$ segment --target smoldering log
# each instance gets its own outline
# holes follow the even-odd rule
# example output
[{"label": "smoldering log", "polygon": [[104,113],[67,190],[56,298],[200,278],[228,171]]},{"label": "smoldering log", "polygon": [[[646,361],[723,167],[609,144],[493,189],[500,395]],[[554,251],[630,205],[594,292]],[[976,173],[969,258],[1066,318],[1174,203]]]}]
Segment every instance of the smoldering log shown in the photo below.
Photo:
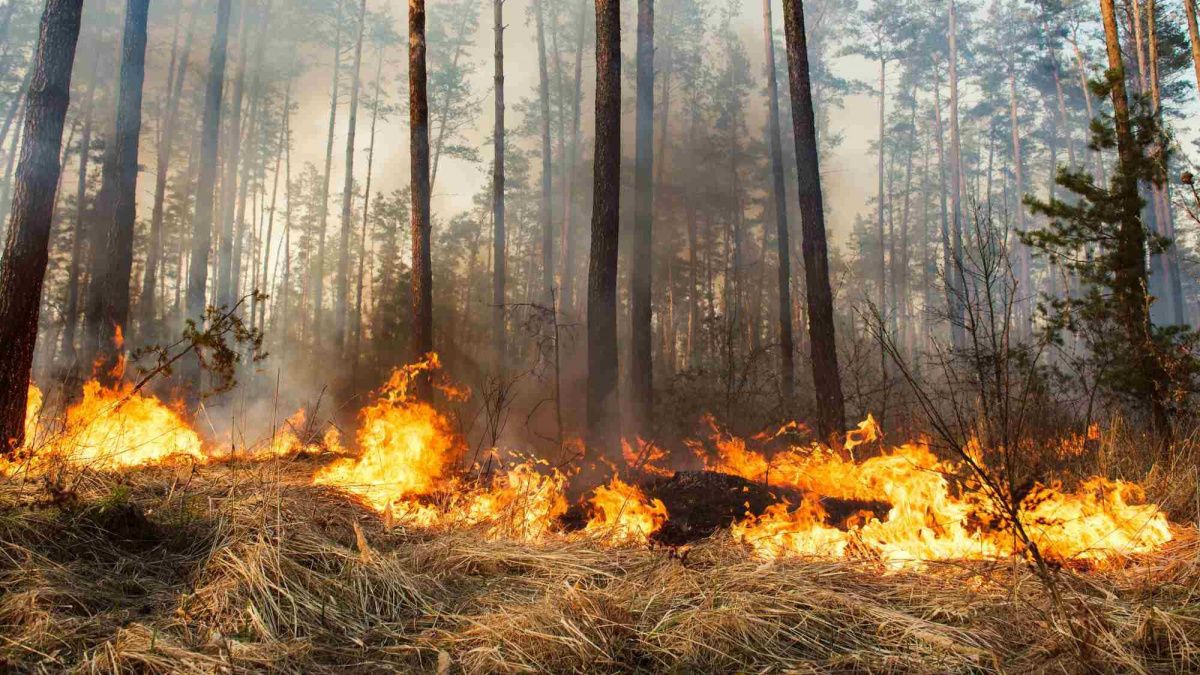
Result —
[{"label": "smoldering log", "polygon": [[[656,543],[677,547],[703,538],[746,518],[748,514],[761,515],[772,505],[782,502],[797,505],[806,497],[803,491],[770,485],[736,476],[712,471],[680,471],[669,477],[653,478],[639,485],[649,499],[660,499],[666,507],[669,515],[667,523],[651,537]],[[829,517],[829,524],[845,529],[852,520],[865,516],[883,517],[892,506],[884,502],[842,499],[823,497],[821,503]],[[588,521],[588,505],[579,504],[573,507],[561,519],[567,529],[581,529]]]}]

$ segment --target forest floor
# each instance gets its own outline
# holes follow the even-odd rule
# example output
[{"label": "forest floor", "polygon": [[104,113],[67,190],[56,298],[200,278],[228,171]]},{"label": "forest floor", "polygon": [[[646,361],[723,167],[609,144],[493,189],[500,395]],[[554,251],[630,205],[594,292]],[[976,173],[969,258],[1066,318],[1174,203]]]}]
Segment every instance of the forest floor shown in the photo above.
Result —
[{"label": "forest floor", "polygon": [[1058,601],[1024,563],[1014,561],[941,563],[917,570],[889,571],[870,561],[759,561],[722,533],[686,550],[606,547],[596,542],[556,535],[536,545],[489,539],[482,531],[431,532],[386,526],[383,518],[336,490],[308,485],[312,460],[294,459],[251,465],[167,466],[119,474],[78,473],[64,491],[36,483],[0,482],[0,670],[39,672],[614,672],[1195,672],[1200,662],[1200,535],[1184,526],[1165,550],[1104,570],[1062,569],[1056,575]]}]

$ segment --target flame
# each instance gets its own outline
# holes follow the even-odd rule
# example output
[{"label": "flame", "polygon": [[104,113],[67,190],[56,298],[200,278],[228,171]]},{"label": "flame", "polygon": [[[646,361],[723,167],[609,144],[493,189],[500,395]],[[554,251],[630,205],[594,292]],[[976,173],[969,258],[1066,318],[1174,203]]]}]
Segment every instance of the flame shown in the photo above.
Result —
[{"label": "flame", "polygon": [[[26,448],[33,455],[27,467],[33,469],[44,468],[57,459],[72,465],[102,470],[114,470],[147,466],[161,463],[172,457],[185,456],[200,461],[206,461],[201,440],[178,412],[158,399],[135,391],[132,385],[124,384],[109,388],[93,380],[84,384],[81,400],[67,409],[64,430],[34,447],[33,440],[42,403],[42,392],[31,386],[26,418],[27,439]],[[5,472],[12,473],[12,465]]]},{"label": "flame", "polygon": [[[539,539],[554,528],[558,518],[568,509],[565,495],[566,477],[557,471],[542,472],[545,463],[527,459],[500,472],[485,486],[467,486],[453,472],[464,447],[448,419],[431,406],[412,397],[409,390],[418,375],[441,368],[435,354],[428,359],[396,370],[373,403],[360,413],[360,428],[356,437],[359,453],[357,457],[341,459],[316,472],[313,483],[338,487],[360,497],[368,505],[385,514],[391,522],[421,527],[442,527],[486,525],[491,536],[528,540]],[[449,395],[461,395],[461,391],[444,384],[439,387]],[[439,495],[452,495],[440,504],[430,503]]]},{"label": "flame", "polygon": [[32,383],[28,388],[26,412],[24,427],[25,431],[25,444],[28,446],[33,444],[37,434],[40,418],[44,403],[44,398],[40,389]]},{"label": "flame", "polygon": [[602,536],[616,544],[635,544],[646,543],[651,535],[659,530],[667,522],[668,514],[665,506],[660,499],[648,500],[641,489],[614,477],[608,485],[597,487],[591,500],[594,515],[585,527],[585,532]]},{"label": "flame", "polygon": [[360,412],[361,423],[356,438],[360,454],[356,457],[341,459],[320,470],[313,479],[316,484],[337,486],[359,496],[368,504],[381,511],[396,502],[430,494],[443,484],[461,453],[462,445],[456,438],[448,419],[428,404],[413,398],[409,390],[417,375],[439,367],[436,357],[396,369],[379,393],[377,401]]},{"label": "flame", "polygon": [[[926,443],[905,444],[860,462],[843,458],[825,446],[789,447],[768,459],[764,453],[748,447],[745,440],[717,432],[717,457],[706,462],[710,469],[799,490],[806,498],[794,512],[778,504],[757,518],[752,517],[734,527],[733,534],[763,558],[790,555],[847,555],[863,547],[894,567],[929,560],[994,558],[1028,553],[962,464],[937,458]],[[1074,491],[1066,491],[1061,484],[1036,485],[1021,503],[1021,526],[1045,557],[1062,562],[1083,560],[1098,562],[1117,556],[1149,552],[1173,538],[1165,514],[1154,505],[1133,503],[1145,500],[1138,486],[1097,477],[1086,480]],[[888,510],[883,517],[868,514],[843,530],[831,526],[817,499],[821,497],[884,503]],[[858,428],[866,433],[860,439],[879,436],[872,419]],[[973,457],[982,455],[977,442],[969,451]]]},{"label": "flame", "polygon": [[638,436],[636,452],[627,439],[621,439],[622,452],[625,463],[630,470],[640,471],[650,475],[665,477],[671,476],[674,472],[661,464],[667,457],[667,452],[661,447]]},{"label": "flame", "polygon": [[[931,560],[995,558],[1030,555],[1033,546],[1048,560],[1098,565],[1120,556],[1151,552],[1174,537],[1165,515],[1137,485],[1093,476],[1069,491],[1061,483],[1033,484],[1021,492],[1018,529],[1006,520],[963,462],[940,459],[925,442],[898,445],[862,461],[848,456],[855,447],[882,439],[876,420],[868,416],[837,451],[821,444],[790,445],[770,454],[763,448],[784,444],[799,425],[745,439],[726,434],[708,417],[717,453],[703,456],[707,468],[801,492],[796,506],[781,502],[732,526],[732,535],[757,556],[871,557],[896,568]],[[462,465],[465,444],[447,417],[409,392],[416,378],[441,369],[436,354],[395,371],[360,416],[355,456],[337,458],[313,474],[312,482],[344,489],[383,515],[388,523],[434,528],[479,527],[490,536],[534,542],[559,531],[560,517],[566,513],[568,477],[542,460],[490,452],[489,471]],[[121,470],[161,464],[180,456],[203,463],[241,458],[209,451],[178,410],[123,383],[109,388],[93,380],[84,385],[81,399],[67,409],[61,431],[34,442],[45,398],[31,385],[26,416],[28,470],[47,470],[57,461],[104,470]],[[585,534],[615,545],[644,544],[669,521],[666,505],[618,477],[593,491]],[[306,414],[300,409],[264,447],[248,453],[249,459],[276,458],[321,450],[342,451],[338,429],[330,427],[319,444],[300,437]],[[667,475],[665,450],[638,438],[637,447],[623,445],[625,463],[649,475]],[[828,499],[846,500],[855,515],[834,523]],[[983,465],[984,447],[972,440],[964,450],[975,464]],[[1085,437],[1068,439],[1065,448],[1097,440],[1100,430],[1090,426]],[[18,464],[3,459],[0,474],[13,474]],[[447,384],[437,385],[449,396],[466,395]]]},{"label": "flame", "polygon": [[546,474],[539,471],[538,466],[545,463],[529,460],[516,465],[497,479],[490,488],[481,488],[471,492],[452,506],[442,520],[447,523],[465,525],[487,524],[490,536],[529,541],[538,540],[557,528],[558,518],[566,512],[568,507],[565,495],[567,478],[556,470]]}]

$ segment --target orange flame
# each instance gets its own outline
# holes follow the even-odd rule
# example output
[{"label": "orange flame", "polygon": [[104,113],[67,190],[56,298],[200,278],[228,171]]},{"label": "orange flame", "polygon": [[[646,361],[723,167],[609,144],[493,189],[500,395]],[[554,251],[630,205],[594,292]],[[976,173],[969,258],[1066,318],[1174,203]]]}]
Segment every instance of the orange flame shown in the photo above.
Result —
[{"label": "orange flame", "polygon": [[[142,467],[161,463],[172,457],[188,457],[198,461],[206,461],[201,440],[177,411],[156,398],[136,392],[129,383],[108,389],[95,380],[84,383],[82,399],[67,409],[64,430],[35,445],[34,436],[42,403],[41,392],[31,386],[26,418],[27,439],[26,448],[34,453],[27,467],[35,470],[46,467],[57,460],[76,466],[107,470]],[[4,472],[12,473],[14,468],[10,465]]]},{"label": "orange flame", "polygon": [[[743,439],[716,434],[717,457],[706,462],[711,469],[802,491],[807,497],[795,512],[779,506],[734,527],[734,535],[763,557],[786,555],[847,555],[856,541],[893,566],[931,560],[991,558],[1025,553],[1011,529],[995,514],[996,508],[980,490],[966,489],[953,477],[970,475],[960,463],[938,459],[926,444],[905,444],[861,462],[845,459],[824,446],[791,447],[768,459],[763,453],[749,448]],[[1116,556],[1149,552],[1173,538],[1165,515],[1157,506],[1133,503],[1145,499],[1138,486],[1097,477],[1084,482],[1076,491],[1065,491],[1061,485],[1037,485],[1021,503],[1021,525],[1045,557],[1064,562],[1076,560],[1101,561]],[[843,530],[832,527],[817,500],[822,497],[885,503],[889,507],[884,517],[869,516]],[[878,436],[872,419],[860,426],[867,436]]]},{"label": "orange flame", "polygon": [[594,515],[585,527],[585,532],[601,536],[619,544],[635,544],[646,543],[651,535],[658,531],[667,522],[668,514],[665,506],[660,499],[648,500],[641,489],[614,477],[608,485],[597,487],[591,500]]}]

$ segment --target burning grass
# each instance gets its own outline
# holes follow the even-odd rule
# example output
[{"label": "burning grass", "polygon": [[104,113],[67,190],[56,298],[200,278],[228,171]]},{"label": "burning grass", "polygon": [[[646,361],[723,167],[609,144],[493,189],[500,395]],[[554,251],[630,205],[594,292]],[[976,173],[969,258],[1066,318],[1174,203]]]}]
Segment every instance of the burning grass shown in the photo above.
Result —
[{"label": "burning grass", "polygon": [[[232,452],[209,448],[173,407],[130,390],[89,387],[56,427],[38,419],[42,397],[32,398],[29,424],[36,442],[21,460],[0,469],[0,669],[103,672],[364,671],[560,672],[627,671],[960,672],[1060,671],[1179,672],[1200,668],[1200,616],[1192,599],[1200,587],[1200,539],[1192,528],[1171,525],[1137,484],[1090,477],[1071,490],[1055,484],[1029,486],[1021,509],[1034,543],[1054,565],[1035,576],[1024,552],[958,467],[919,443],[876,449],[874,456],[854,461],[849,452],[881,437],[871,419],[850,434],[844,453],[782,441],[788,430],[741,440],[714,429],[713,449],[696,444],[711,470],[668,476],[669,454],[649,443],[626,449],[624,470],[572,508],[566,497],[573,473],[494,449],[485,469],[464,463],[465,446],[441,412],[407,395],[412,377],[438,367],[433,359],[399,371],[360,414],[352,450],[343,450],[337,434],[312,429],[298,413],[262,443]],[[1170,488],[1151,469],[1149,486]],[[728,513],[704,513],[720,500]]]},{"label": "burning grass", "polygon": [[1200,543],[1189,529],[1154,555],[1138,556],[1105,570],[1059,572],[1064,607],[1078,620],[1069,631],[1042,586],[1020,563],[990,561],[939,563],[917,570],[894,570],[877,561],[798,558],[766,562],[751,557],[725,532],[683,551],[607,545],[597,539],[550,536],[533,543],[493,536],[486,524],[440,531],[387,525],[378,513],[336,490],[308,484],[315,459],[207,466],[184,462],[118,474],[83,473],[73,493],[49,499],[39,486],[8,481],[0,492],[0,639],[0,661],[12,670],[182,672],[393,670],[487,672],[696,671],[945,672],[1058,671],[1183,672],[1200,667],[1200,622],[1193,599],[1200,579]]}]

